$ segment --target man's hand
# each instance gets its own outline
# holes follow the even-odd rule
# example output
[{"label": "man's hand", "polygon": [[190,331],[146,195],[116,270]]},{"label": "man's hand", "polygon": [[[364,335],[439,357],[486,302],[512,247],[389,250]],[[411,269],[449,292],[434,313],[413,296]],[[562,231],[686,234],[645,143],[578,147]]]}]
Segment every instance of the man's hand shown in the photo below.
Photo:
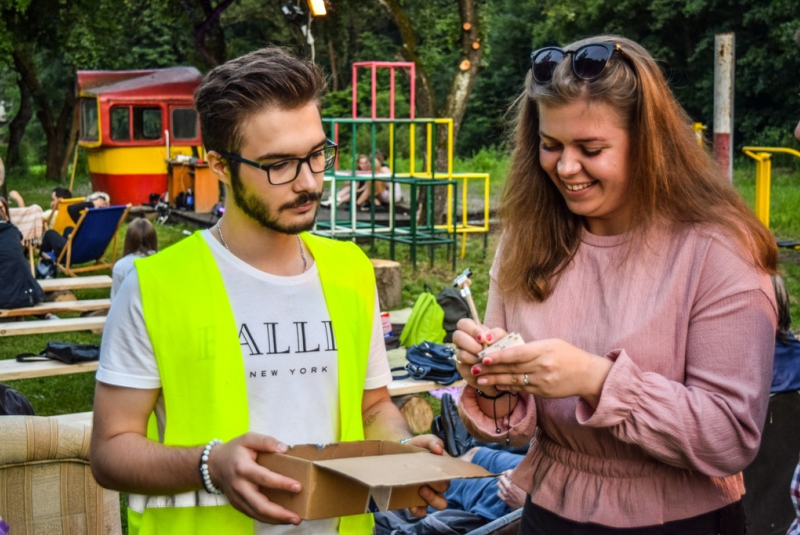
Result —
[{"label": "man's hand", "polygon": [[258,488],[262,487],[298,493],[303,489],[299,482],[271,471],[255,462],[258,452],[286,453],[289,447],[272,437],[256,433],[247,433],[228,442],[215,446],[211,451],[208,459],[209,473],[213,484],[221,489],[233,507],[250,517],[267,524],[299,524],[301,520],[298,515],[270,501]]},{"label": "man's hand", "polygon": [[[449,487],[449,482],[439,482],[420,487],[419,494],[426,502],[430,506],[438,510],[443,510],[448,506],[444,493]],[[407,444],[427,449],[433,453],[439,455],[444,454],[444,446],[442,441],[434,435],[430,434],[414,436]],[[408,512],[417,517],[424,517],[427,513],[427,506],[410,507]]]}]

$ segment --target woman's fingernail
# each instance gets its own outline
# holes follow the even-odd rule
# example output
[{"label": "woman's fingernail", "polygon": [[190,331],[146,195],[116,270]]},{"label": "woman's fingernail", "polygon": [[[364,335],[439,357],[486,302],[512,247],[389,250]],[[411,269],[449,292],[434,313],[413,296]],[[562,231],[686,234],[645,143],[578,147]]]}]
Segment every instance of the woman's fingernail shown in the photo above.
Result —
[{"label": "woman's fingernail", "polygon": [[482,342],[483,340],[483,334],[479,333],[476,337],[476,338],[478,342]]},{"label": "woman's fingernail", "polygon": [[488,383],[488,379],[484,377],[482,377],[477,380],[478,384],[483,385],[489,384]]},{"label": "woman's fingernail", "polygon": [[492,364],[492,361],[490,357],[485,357],[483,360],[483,364],[489,365]]},{"label": "woman's fingernail", "polygon": [[479,367],[478,366],[474,366],[471,370],[472,374],[474,375],[478,375],[480,372],[481,371]]},{"label": "woman's fingernail", "polygon": [[486,336],[486,340],[489,342],[491,342],[493,339],[493,337],[491,333],[488,333]]}]

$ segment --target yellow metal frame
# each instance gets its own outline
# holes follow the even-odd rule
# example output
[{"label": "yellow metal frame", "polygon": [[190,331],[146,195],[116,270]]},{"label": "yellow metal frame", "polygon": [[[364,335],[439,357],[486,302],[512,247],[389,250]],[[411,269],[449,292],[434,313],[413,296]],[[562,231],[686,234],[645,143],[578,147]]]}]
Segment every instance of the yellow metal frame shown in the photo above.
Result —
[{"label": "yellow metal frame", "polygon": [[778,147],[748,147],[743,147],[743,152],[748,156],[756,160],[756,171],[755,204],[754,209],[756,217],[769,229],[770,203],[771,173],[771,158],[772,154],[789,154],[794,156],[800,158],[800,152],[793,149]]}]

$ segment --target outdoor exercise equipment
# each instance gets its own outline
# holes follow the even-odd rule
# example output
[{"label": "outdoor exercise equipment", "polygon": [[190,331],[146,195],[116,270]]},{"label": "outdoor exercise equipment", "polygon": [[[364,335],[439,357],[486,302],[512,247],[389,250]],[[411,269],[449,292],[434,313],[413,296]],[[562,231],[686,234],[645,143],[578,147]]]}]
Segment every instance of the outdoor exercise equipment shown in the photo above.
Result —
[{"label": "outdoor exercise equipment", "polygon": [[747,146],[742,148],[746,155],[756,160],[756,170],[755,213],[759,220],[769,229],[770,205],[771,169],[771,158],[772,154],[789,154],[794,156],[800,158],[800,152],[793,149],[777,147],[753,147]]}]

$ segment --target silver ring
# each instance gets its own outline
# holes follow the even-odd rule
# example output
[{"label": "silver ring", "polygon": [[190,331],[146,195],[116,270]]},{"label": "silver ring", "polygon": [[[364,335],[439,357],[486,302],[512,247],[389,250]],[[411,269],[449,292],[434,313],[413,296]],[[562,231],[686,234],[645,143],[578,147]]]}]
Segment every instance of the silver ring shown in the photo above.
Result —
[{"label": "silver ring", "polygon": [[523,377],[523,382],[525,386],[530,386],[528,374],[526,372]]}]

